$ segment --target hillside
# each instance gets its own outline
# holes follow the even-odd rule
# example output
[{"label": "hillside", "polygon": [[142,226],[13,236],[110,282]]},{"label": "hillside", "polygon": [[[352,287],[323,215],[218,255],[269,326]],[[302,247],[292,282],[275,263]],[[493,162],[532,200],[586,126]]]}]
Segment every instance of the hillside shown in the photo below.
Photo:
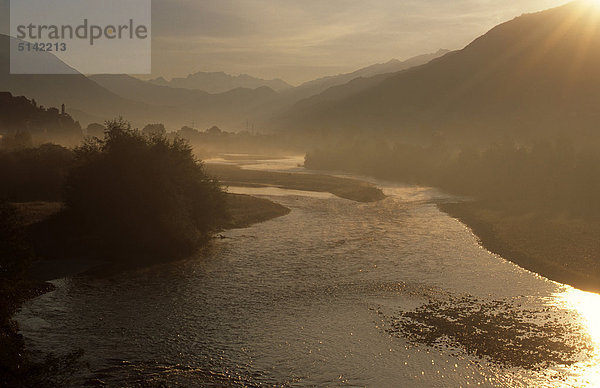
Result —
[{"label": "hillside", "polygon": [[184,125],[194,124],[201,127],[209,127],[214,125],[234,129],[243,129],[247,119],[253,116],[256,109],[267,104],[277,98],[278,94],[271,89],[265,86],[256,89],[238,88],[220,94],[212,94],[199,90],[194,90],[157,85],[126,75],[97,75],[89,77],[106,89],[122,97],[154,106],[171,109],[174,114],[164,115],[161,121],[177,129]]},{"label": "hillside", "polygon": [[277,95],[274,91],[264,86],[255,90],[239,88],[215,95],[200,91],[159,86],[127,76],[116,75],[87,77],[74,71],[49,52],[45,54],[43,60],[47,62],[47,66],[61,71],[67,69],[72,74],[10,74],[9,50],[11,38],[0,34],[0,90],[34,99],[42,106],[60,106],[65,103],[67,111],[85,126],[91,122],[100,122],[120,116],[132,121],[136,127],[152,122],[162,122],[175,129],[193,122],[200,126],[218,125],[227,128],[241,129],[245,127],[246,120],[257,106],[265,104]]},{"label": "hillside", "polygon": [[294,88],[283,91],[277,99],[258,109],[253,119],[270,129],[278,129],[280,124],[285,127],[291,127],[288,122],[278,120],[281,115],[300,101],[313,97],[317,99],[329,99],[335,95],[337,99],[342,95],[351,95],[375,85],[399,71],[421,65],[447,54],[449,50],[440,50],[436,53],[420,55],[403,61],[394,59],[382,64],[376,64],[348,73],[325,77],[310,81]]},{"label": "hillside", "polygon": [[8,146],[15,136],[17,141],[19,137],[26,142],[19,145],[27,145],[27,140],[30,136],[36,141],[56,141],[68,143],[75,143],[81,139],[82,133],[79,123],[75,122],[71,116],[56,108],[45,108],[39,107],[35,101],[31,101],[24,97],[16,97],[7,92],[0,92],[0,139],[2,139],[0,146]]},{"label": "hillside", "polygon": [[302,129],[315,128],[339,130],[385,130],[406,135],[417,134],[426,139],[436,130],[454,138],[487,140],[506,135],[528,140],[534,139],[541,134],[551,134],[566,131],[583,139],[597,139],[595,132],[600,114],[596,107],[600,99],[600,30],[600,9],[588,2],[575,2],[558,8],[522,16],[496,27],[461,50],[446,55],[427,64],[407,70],[363,88],[351,83],[300,102],[277,119],[279,127]]},{"label": "hillside", "polygon": [[65,69],[72,74],[47,74],[43,75],[31,74],[23,74],[11,75],[9,57],[10,37],[0,34],[0,91],[7,91],[15,95],[21,95],[35,99],[40,104],[46,106],[60,106],[65,103],[68,112],[84,112],[88,115],[99,117],[103,119],[110,118],[120,115],[126,115],[133,118],[140,118],[146,115],[152,117],[154,110],[143,104],[124,99],[98,85],[81,74],[73,73],[72,69],[50,53],[45,53],[43,59],[47,64],[47,68],[60,69]]},{"label": "hillside", "polygon": [[307,82],[287,92],[299,96],[307,97],[321,93],[329,88],[345,84],[358,78],[370,78],[378,75],[394,73],[417,66],[425,64],[450,52],[449,50],[441,49],[435,53],[419,55],[403,61],[397,59],[393,59],[385,63],[376,64],[357,70],[353,72],[320,78],[312,81]]}]

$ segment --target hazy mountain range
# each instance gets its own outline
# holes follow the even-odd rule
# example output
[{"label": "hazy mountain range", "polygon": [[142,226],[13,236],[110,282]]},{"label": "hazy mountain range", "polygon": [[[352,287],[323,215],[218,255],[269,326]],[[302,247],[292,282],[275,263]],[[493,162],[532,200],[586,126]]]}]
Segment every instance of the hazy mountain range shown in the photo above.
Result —
[{"label": "hazy mountain range", "polygon": [[[93,81],[80,74],[66,74],[46,75],[26,74],[10,75],[10,37],[0,34],[0,91],[8,91],[16,96],[20,95],[30,98],[35,98],[40,105],[58,107],[64,103],[77,119],[78,110],[85,111],[88,116],[106,117],[121,113],[130,112],[141,114],[152,113],[142,104],[127,100],[103,88]],[[53,55],[49,53],[41,53],[45,66],[59,71],[72,72],[71,68],[66,65]]]},{"label": "hazy mountain range", "polygon": [[174,129],[178,129],[184,125],[193,125],[201,128],[216,125],[224,128],[245,129],[246,121],[253,116],[256,110],[276,99],[278,95],[275,91],[265,86],[254,89],[239,88],[216,94],[211,94],[204,91],[156,85],[127,75],[96,75],[89,78],[104,88],[127,99],[141,102],[150,106],[156,107],[157,111],[162,113],[162,117],[155,121],[164,123]]},{"label": "hazy mountain range", "polygon": [[[443,55],[444,51],[411,59],[403,62],[394,60],[385,64],[375,65],[350,74],[345,74],[319,79],[295,88],[279,82],[279,92],[261,83],[270,82],[247,76],[232,77],[221,73],[198,73],[183,80],[193,81],[216,74],[221,78],[230,80],[217,86],[213,84],[213,90],[222,89],[227,91],[214,93],[192,88],[193,82],[184,87],[159,85],[160,81],[145,81],[126,75],[96,75],[87,77],[81,74],[31,75],[9,75],[9,37],[0,34],[0,90],[5,90],[14,94],[36,99],[40,104],[48,106],[59,106],[64,103],[71,114],[85,125],[91,122],[101,122],[121,115],[139,126],[152,122],[161,122],[175,130],[184,125],[204,127],[215,125],[234,130],[246,129],[249,123],[261,123],[275,114],[290,107],[297,101],[326,89],[330,86],[342,84],[355,77],[397,70],[409,66],[424,63],[432,57]],[[44,53],[43,60],[50,66],[58,71],[67,70],[74,71],[52,54]],[[237,81],[248,81],[250,78],[257,88],[230,87]]]},{"label": "hazy mountain range", "polygon": [[[140,127],[148,123],[161,122],[175,129],[193,123],[204,126],[218,125],[226,127],[241,128],[250,109],[271,99],[275,92],[265,87],[255,89],[237,89],[221,94],[210,94],[205,92],[159,86],[127,76],[97,76],[95,80],[80,74],[10,75],[9,51],[11,38],[0,34],[0,91],[8,91],[13,94],[35,99],[41,105],[58,107],[64,103],[68,112],[85,125],[91,122],[101,122],[121,115]],[[47,64],[58,71],[71,69],[50,53],[44,53],[42,58]]]},{"label": "hazy mountain range", "polygon": [[400,72],[390,77],[353,81],[299,102],[274,120],[274,126],[288,128],[372,131],[376,130],[407,135],[429,135],[434,132],[441,132],[453,137],[467,139],[485,138],[508,135],[532,141],[541,134],[569,133],[579,136],[594,137],[600,121],[600,52],[600,16],[598,12],[589,12],[589,2],[574,2],[564,6],[533,14],[527,14],[496,27],[464,48],[423,65]]},{"label": "hazy mountain range", "polygon": [[350,73],[342,74],[320,78],[312,81],[307,82],[288,92],[291,94],[301,94],[306,97],[320,93],[332,87],[347,83],[357,78],[365,78],[372,77],[377,75],[393,73],[413,67],[425,64],[450,52],[449,50],[441,49],[435,53],[421,55],[402,61],[397,59],[393,59],[385,63],[372,65]]},{"label": "hazy mountain range", "polygon": [[[257,129],[280,130],[383,131],[413,138],[427,138],[433,133],[443,133],[449,137],[484,140],[504,135],[531,140],[542,134],[566,132],[590,137],[594,136],[600,117],[600,50],[600,12],[590,12],[588,2],[577,2],[534,14],[524,15],[496,27],[461,50],[450,52],[444,50],[403,61],[394,60],[362,69],[352,73],[322,78],[294,87],[262,85],[256,88],[236,88],[220,93],[211,93],[193,88],[193,81],[219,74],[230,81],[249,78],[258,83],[266,81],[250,77],[232,77],[222,73],[199,73],[181,80],[191,81],[184,87],[172,87],[121,75],[99,75],[88,78],[82,75],[8,75],[8,37],[0,36],[0,89],[35,99],[41,104],[57,106],[67,103],[67,110],[84,123],[92,120],[99,121],[121,115],[137,123],[163,122],[171,129],[193,124],[202,127],[217,125],[229,130],[244,130],[250,121]],[[236,83],[222,84],[210,87],[226,89]],[[56,58],[48,58],[55,66]]]},{"label": "hazy mountain range", "polygon": [[198,72],[183,78],[174,78],[169,81],[162,77],[151,80],[149,82],[156,85],[187,89],[200,90],[214,94],[226,92],[233,89],[242,88],[256,89],[265,86],[279,92],[293,87],[281,79],[266,80],[243,74],[236,76],[230,75],[223,72]]}]

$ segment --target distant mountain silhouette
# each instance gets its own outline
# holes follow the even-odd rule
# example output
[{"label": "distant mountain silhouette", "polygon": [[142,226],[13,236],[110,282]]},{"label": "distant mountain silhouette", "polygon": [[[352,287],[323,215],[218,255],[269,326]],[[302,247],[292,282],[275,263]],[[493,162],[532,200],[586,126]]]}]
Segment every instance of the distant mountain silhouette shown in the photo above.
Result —
[{"label": "distant mountain silhouette", "polygon": [[377,130],[427,137],[434,132],[441,132],[451,137],[466,139],[485,139],[506,135],[527,140],[535,139],[541,134],[564,132],[587,138],[597,138],[600,108],[600,8],[588,2],[578,1],[564,6],[533,14],[524,15],[496,27],[460,51],[450,53],[427,64],[397,73],[389,78],[358,80],[297,103],[294,107],[277,118],[276,125],[287,128],[370,131]]},{"label": "distant mountain silhouette", "polygon": [[307,82],[297,87],[280,92],[278,99],[257,112],[254,118],[259,122],[276,129],[277,127],[270,124],[272,117],[277,117],[290,108],[299,101],[324,93],[323,95],[337,94],[341,86],[350,82],[349,88],[340,92],[346,94],[350,92],[355,93],[359,90],[365,89],[375,84],[399,71],[427,63],[448,53],[448,50],[439,50],[438,52],[430,54],[421,55],[402,61],[394,59],[382,64],[377,64],[362,68],[353,72],[320,78],[312,81]]},{"label": "distant mountain silhouette", "polygon": [[212,94],[199,90],[194,90],[157,85],[126,75],[94,75],[89,78],[111,92],[127,99],[141,102],[148,105],[173,109],[174,114],[163,117],[163,122],[172,123],[177,128],[193,123],[198,126],[207,126],[218,125],[226,128],[245,129],[246,120],[250,118],[258,108],[269,103],[277,98],[278,94],[271,89],[265,86],[254,89],[238,88],[220,94]]},{"label": "distant mountain silhouette", "polygon": [[307,82],[288,92],[295,94],[302,95],[303,98],[318,94],[332,87],[345,84],[357,78],[367,78],[383,74],[388,74],[411,68],[417,66],[425,64],[450,52],[450,50],[441,49],[434,53],[421,55],[413,57],[403,61],[397,59],[393,59],[385,63],[372,65],[353,72],[320,78],[312,81]]},{"label": "distant mountain silhouette", "polygon": [[46,53],[42,58],[45,68],[69,71],[73,74],[26,74],[10,75],[10,68],[10,37],[0,34],[0,90],[34,99],[42,106],[60,106],[64,103],[68,111],[85,126],[91,122],[100,122],[120,116],[132,121],[137,126],[142,126],[148,123],[163,123],[171,129],[178,129],[193,122],[199,125],[208,127],[215,125],[233,129],[244,129],[249,115],[258,104],[265,104],[277,94],[266,86],[254,90],[238,88],[221,94],[213,95],[206,92],[157,86],[128,76],[105,76],[87,77],[76,72],[50,53]]},{"label": "distant mountain silhouette", "polygon": [[[69,72],[71,74],[10,74],[10,39],[14,39],[0,33],[0,91],[7,91],[15,95],[21,95],[35,99],[40,105],[51,106],[60,106],[64,103],[70,113],[83,111],[87,115],[104,119],[122,115],[134,115],[139,118],[148,115],[152,115],[154,110],[140,103],[126,100],[103,88],[83,75],[76,72],[53,55],[49,53],[43,53],[41,57],[46,68]],[[39,55],[36,60],[41,60]]]},{"label": "distant mountain silhouette", "polygon": [[223,72],[198,72],[183,78],[174,78],[169,81],[161,77],[148,81],[156,85],[196,90],[200,90],[214,94],[226,92],[234,89],[241,88],[256,89],[265,86],[279,92],[293,87],[281,79],[266,80],[243,74],[236,76],[230,75]]}]

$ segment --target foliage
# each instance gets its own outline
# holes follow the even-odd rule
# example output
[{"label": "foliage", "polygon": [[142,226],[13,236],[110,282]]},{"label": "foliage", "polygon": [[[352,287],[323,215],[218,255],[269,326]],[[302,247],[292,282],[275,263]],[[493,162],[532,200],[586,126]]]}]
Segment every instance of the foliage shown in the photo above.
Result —
[{"label": "foliage", "polygon": [[87,126],[86,131],[86,135],[88,136],[102,138],[106,129],[107,128],[103,125],[98,123],[92,123]]},{"label": "foliage", "polygon": [[119,119],[106,123],[107,130],[103,139],[89,138],[75,150],[75,163],[67,179],[66,192],[66,212],[79,226],[93,237],[103,250],[122,256],[135,255],[169,258],[189,253],[207,238],[225,216],[224,195],[216,181],[207,176],[201,163],[194,158],[191,147],[183,140],[177,139],[170,141],[163,136],[156,135],[148,137],[133,129],[129,123]]},{"label": "foliage", "polygon": [[62,198],[63,187],[67,173],[73,159],[73,152],[63,147],[52,144],[46,144],[35,148],[24,148],[13,150],[7,150],[0,148],[0,186],[0,198],[6,199],[17,202],[34,201],[42,200],[47,201],[56,201]]},{"label": "foliage", "polygon": [[[3,201],[0,205],[0,293],[7,296],[9,288],[13,288],[24,278],[25,272],[31,256],[31,252],[26,241],[21,219],[15,207]],[[6,316],[6,312],[9,308],[10,301],[3,297],[0,301],[0,316]]]},{"label": "foliage", "polygon": [[81,138],[82,133],[80,124],[74,120],[71,116],[52,107],[47,109],[38,105],[34,100],[30,100],[24,97],[15,97],[7,92],[0,92],[0,133],[5,133],[12,134],[26,132],[30,134],[35,139],[43,141],[50,141],[71,144],[78,142]]},{"label": "foliage", "polygon": [[147,136],[159,136],[164,137],[166,134],[166,130],[164,125],[162,124],[148,124],[142,129],[142,133]]}]

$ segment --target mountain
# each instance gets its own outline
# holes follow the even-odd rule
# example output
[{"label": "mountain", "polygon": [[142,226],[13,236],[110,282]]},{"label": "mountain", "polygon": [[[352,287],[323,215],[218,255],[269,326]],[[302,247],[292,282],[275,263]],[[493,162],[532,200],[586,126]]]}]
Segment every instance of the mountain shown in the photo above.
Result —
[{"label": "mountain", "polygon": [[[320,78],[312,81],[307,82],[297,87],[280,92],[280,96],[275,100],[257,110],[255,115],[250,119],[258,121],[262,127],[270,127],[270,129],[277,129],[277,125],[273,125],[273,117],[278,117],[300,101],[323,93],[327,95],[331,93],[336,94],[342,84],[352,83],[341,93],[347,93],[351,90],[353,94],[360,90],[365,89],[377,83],[399,71],[427,63],[432,60],[447,54],[449,50],[439,50],[438,52],[430,54],[421,55],[402,61],[394,59],[382,64],[377,64],[366,67],[353,72]],[[283,125],[288,125],[288,123],[283,123]]]},{"label": "mountain", "polygon": [[441,49],[434,53],[421,55],[413,57],[403,61],[397,59],[393,59],[385,63],[372,65],[350,73],[342,74],[320,78],[312,81],[307,82],[293,89],[290,93],[302,94],[305,97],[307,97],[318,94],[332,87],[345,84],[357,78],[367,78],[383,74],[388,74],[397,72],[417,66],[425,64],[450,52],[449,50]]},{"label": "mountain", "polygon": [[230,75],[223,72],[198,72],[183,78],[174,78],[168,82],[162,76],[148,82],[161,86],[168,86],[178,88],[197,90],[201,90],[212,94],[216,94],[226,92],[238,88],[256,89],[265,86],[279,92],[293,87],[280,79],[266,80],[243,74],[236,76]]},{"label": "mountain", "polygon": [[600,119],[600,49],[600,8],[587,1],[577,1],[564,6],[533,14],[524,15],[494,28],[460,51],[450,53],[427,64],[402,71],[384,79],[376,79],[366,85],[358,85],[354,81],[298,103],[274,121],[279,127],[303,129],[319,129],[369,131],[383,130],[407,136],[428,137],[435,132],[441,132],[449,137],[487,140],[507,135],[526,140],[534,140],[543,135],[567,132],[580,138],[598,138],[597,125]]},{"label": "mountain", "polygon": [[120,116],[131,121],[136,126],[159,122],[176,129],[193,122],[203,126],[219,125],[225,128],[243,129],[249,116],[258,104],[267,104],[277,93],[265,86],[254,90],[237,88],[227,92],[215,95],[195,90],[179,89],[155,85],[127,76],[101,76],[87,77],[73,70],[50,53],[43,53],[42,58],[45,67],[71,73],[67,74],[10,74],[10,39],[15,39],[0,34],[0,92],[4,91],[36,100],[38,104],[45,106],[60,106],[65,103],[68,112],[85,126],[91,122],[100,122]]},{"label": "mountain", "polygon": [[247,120],[253,116],[256,110],[277,98],[278,93],[265,86],[254,89],[236,88],[223,93],[211,94],[204,91],[158,85],[126,75],[94,75],[89,78],[110,91],[127,99],[158,107],[167,107],[172,110],[172,114],[163,116],[162,122],[169,124],[178,128],[184,125],[189,125],[193,122],[197,126],[211,126],[215,125],[230,129],[244,129]]},{"label": "mountain", "polygon": [[0,33],[0,91],[10,92],[14,95],[20,95],[35,99],[39,104],[47,106],[60,106],[64,103],[70,113],[84,111],[87,115],[96,116],[104,120],[121,115],[138,118],[153,115],[154,110],[143,104],[124,99],[117,95],[103,88],[93,81],[75,71],[50,53],[40,53],[35,60],[44,60],[44,67],[69,74],[10,74],[10,40],[14,39]]}]

